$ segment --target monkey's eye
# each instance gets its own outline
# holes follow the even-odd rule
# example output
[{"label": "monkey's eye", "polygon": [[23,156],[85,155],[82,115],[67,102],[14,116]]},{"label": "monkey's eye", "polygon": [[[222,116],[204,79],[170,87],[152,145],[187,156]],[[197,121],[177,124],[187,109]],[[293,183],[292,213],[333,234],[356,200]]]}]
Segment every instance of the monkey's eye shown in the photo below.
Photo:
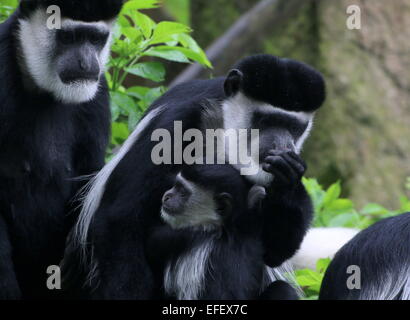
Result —
[{"label": "monkey's eye", "polygon": [[102,33],[91,33],[88,37],[89,40],[91,44],[96,45],[101,45],[101,46],[105,45],[106,42],[108,37],[108,34]]},{"label": "monkey's eye", "polygon": [[75,43],[75,36],[74,32],[70,31],[59,30],[57,34],[57,39],[60,44],[67,45]]},{"label": "monkey's eye", "polygon": [[189,196],[190,195],[189,192],[181,183],[177,182],[175,185],[175,189],[182,198],[185,198]]}]

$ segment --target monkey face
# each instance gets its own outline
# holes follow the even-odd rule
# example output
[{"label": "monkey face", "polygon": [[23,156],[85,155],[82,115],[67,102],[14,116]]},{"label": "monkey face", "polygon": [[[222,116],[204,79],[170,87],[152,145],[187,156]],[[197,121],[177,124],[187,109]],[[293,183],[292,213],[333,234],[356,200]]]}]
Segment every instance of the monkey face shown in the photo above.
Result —
[{"label": "monkey face", "polygon": [[49,29],[47,22],[48,15],[45,8],[40,7],[28,16],[20,20],[19,40],[23,52],[22,57],[22,67],[34,86],[53,95],[55,99],[68,104],[83,103],[94,99],[99,89],[100,79],[103,75],[105,67],[109,57],[110,42],[114,21],[105,21],[87,22],[74,20],[67,18],[62,18],[60,29]]},{"label": "monkey face", "polygon": [[174,229],[193,228],[200,228],[204,230],[212,230],[223,225],[223,216],[221,208],[225,208],[221,204],[220,196],[215,196],[213,192],[191,181],[189,181],[179,174],[173,187],[164,194],[162,201],[162,208],[161,213],[162,219]]},{"label": "monkey face", "polygon": [[177,215],[181,215],[184,213],[186,206],[189,202],[192,194],[192,191],[188,189],[188,187],[178,179],[175,184],[173,188],[167,191],[164,195],[162,199],[162,206],[164,211],[170,215],[174,216]]}]

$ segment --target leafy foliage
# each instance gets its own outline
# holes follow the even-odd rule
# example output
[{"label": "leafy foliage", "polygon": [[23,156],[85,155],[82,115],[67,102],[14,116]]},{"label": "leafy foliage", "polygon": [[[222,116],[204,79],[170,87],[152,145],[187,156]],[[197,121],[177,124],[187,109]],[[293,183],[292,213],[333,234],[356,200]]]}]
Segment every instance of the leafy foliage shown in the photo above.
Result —
[{"label": "leafy foliage", "polygon": [[18,0],[2,0],[0,6],[0,22],[2,22],[14,11],[18,4]]},{"label": "leafy foliage", "polygon": [[328,258],[324,259],[320,259],[317,263],[316,270],[307,269],[299,270],[295,272],[297,282],[302,288],[304,290],[308,300],[317,300],[319,295],[320,290],[324,275],[329,265],[330,265],[331,259]]},{"label": "leafy foliage", "polygon": [[[316,227],[344,227],[360,229],[366,228],[380,220],[410,211],[410,198],[404,195],[400,197],[400,207],[396,210],[390,210],[376,203],[370,203],[364,206],[361,210],[357,210],[355,205],[351,200],[341,197],[342,190],[340,182],[333,184],[326,190],[320,185],[316,179],[310,178],[304,178],[303,182],[312,200],[314,206],[315,216],[313,224]],[[321,284],[326,270],[330,263],[330,259],[322,259],[317,262],[316,270],[305,269],[296,271],[296,278],[299,285],[304,289],[307,299],[314,300],[318,298]],[[406,188],[410,191],[410,178],[407,178]]]},{"label": "leafy foliage", "polygon": [[360,210],[358,210],[352,201],[341,197],[341,184],[338,182],[332,185],[326,190],[320,185],[316,179],[310,179],[304,178],[303,182],[313,202],[315,212],[314,227],[345,227],[363,229],[382,219],[400,214],[405,212],[410,211],[410,199],[403,195],[400,199],[400,207],[396,210],[390,210],[376,203],[369,203]]},{"label": "leafy foliage", "polygon": [[[184,63],[197,62],[206,67],[212,67],[204,52],[190,35],[191,29],[187,26],[181,23],[166,21],[156,23],[147,15],[140,10],[157,8],[160,3],[156,0],[131,0],[126,3],[120,15],[115,31],[112,49],[113,54],[108,66],[107,77],[109,83],[113,125],[112,129],[111,150],[123,142],[135,127],[142,114],[153,101],[165,92],[165,88],[159,84],[165,80],[166,72],[164,65],[157,58],[175,62]],[[132,82],[131,77],[143,78],[157,84],[151,88],[140,86],[127,87],[125,82]]]}]

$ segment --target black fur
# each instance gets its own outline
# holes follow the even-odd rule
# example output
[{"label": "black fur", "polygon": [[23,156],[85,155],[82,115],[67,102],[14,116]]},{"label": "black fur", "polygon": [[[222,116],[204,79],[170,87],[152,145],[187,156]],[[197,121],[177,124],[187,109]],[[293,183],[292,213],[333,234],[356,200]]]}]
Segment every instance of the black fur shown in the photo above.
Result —
[{"label": "black fur", "polygon": [[[410,212],[396,217],[386,219],[379,222],[360,233],[341,249],[336,255],[325,275],[320,294],[320,300],[354,300],[363,299],[370,296],[374,299],[378,300],[383,298],[381,292],[391,293],[391,288],[386,280],[392,279],[394,284],[400,283],[400,280],[407,279],[409,286],[410,255]],[[347,286],[347,280],[352,275],[347,273],[348,267],[353,265],[360,267],[361,273],[361,290],[349,290]],[[400,292],[394,299],[403,299]],[[378,295],[374,289],[380,288]]]},{"label": "black fur", "polygon": [[283,59],[269,55],[256,55],[245,59],[238,64],[235,68],[241,71],[244,75],[242,85],[240,89],[248,96],[256,100],[268,103],[274,106],[291,111],[300,111],[311,112],[316,110],[323,104],[325,97],[325,85],[321,74],[306,64],[289,59]]},{"label": "black fur", "polygon": [[[200,186],[206,190],[211,192],[215,197],[220,194],[229,194],[231,204],[226,212],[220,212],[223,223],[222,227],[209,231],[187,228],[180,230],[173,230],[167,226],[156,227],[148,241],[147,250],[152,267],[157,273],[156,278],[158,282],[158,296],[162,296],[168,299],[173,299],[177,297],[166,295],[162,287],[164,276],[164,271],[167,265],[175,266],[180,258],[194,252],[202,244],[208,241],[212,241],[214,245],[207,262],[203,291],[199,293],[198,299],[213,300],[217,299],[230,300],[250,300],[258,299],[262,291],[266,288],[268,279],[264,279],[265,267],[263,256],[264,250],[261,235],[261,221],[258,211],[260,207],[256,204],[255,208],[248,209],[247,201],[251,186],[239,173],[239,171],[229,165],[193,165],[182,170],[182,176],[190,182]],[[293,292],[293,297],[297,300],[297,294],[292,287],[278,282],[267,290],[262,298],[266,299],[275,298],[279,300],[289,298]],[[184,214],[189,216],[189,211]]]},{"label": "black fur", "polygon": [[73,178],[94,173],[103,166],[105,149],[108,142],[110,117],[108,92],[105,79],[101,79],[101,89],[93,101],[79,105],[66,105],[53,99],[49,94],[35,90],[37,94],[27,90],[21,80],[26,77],[21,71],[17,59],[21,54],[17,44],[18,20],[21,16],[18,11],[0,26],[0,192],[0,299],[19,298],[39,299],[50,296],[51,292],[46,287],[46,268],[51,265],[58,265],[63,253],[66,235],[75,218],[71,213],[70,200],[82,183],[74,181]]},{"label": "black fur", "polygon": [[27,17],[35,10],[38,8],[47,8],[52,5],[57,5],[61,10],[62,17],[68,18],[81,21],[88,22],[106,21],[114,19],[119,13],[124,2],[123,0],[21,0],[20,7],[23,15]]},{"label": "black fur", "polygon": [[271,284],[268,288],[267,287],[261,296],[260,295],[260,300],[273,300],[277,301],[292,300],[298,300],[299,298],[294,288],[286,282],[282,281],[275,281],[275,282]]},{"label": "black fur", "polygon": [[[216,107],[216,113],[221,114],[221,102],[228,98],[225,92],[226,77],[209,80],[196,80],[176,86],[161,97],[149,108],[148,112],[163,106],[163,111],[148,126],[110,176],[100,205],[94,216],[89,233],[90,251],[98,269],[93,281],[87,283],[91,298],[104,299],[146,299],[152,297],[154,285],[153,276],[146,259],[145,241],[149,237],[151,229],[160,223],[161,196],[172,186],[174,177],[181,169],[181,165],[155,165],[151,158],[151,151],[158,142],[151,141],[151,134],[156,129],[166,129],[172,134],[174,130],[174,121],[182,121],[183,131],[193,128],[204,129],[203,112],[211,108],[209,102]],[[270,166],[266,169],[284,172],[289,178],[277,179],[269,190],[262,212],[264,253],[265,263],[275,268],[293,255],[300,245],[312,217],[312,207],[310,199],[301,182],[300,178],[305,169],[299,157],[292,158],[285,149],[278,155],[281,159],[269,158]],[[78,264],[79,258],[74,256],[66,260],[68,266]],[[285,65],[289,62],[267,58],[267,68],[271,59]],[[287,101],[291,100],[286,92],[278,91],[279,96],[285,94]],[[290,81],[290,75],[281,73],[285,80]],[[305,91],[306,101],[315,100],[308,95]],[[267,85],[266,90],[270,92],[271,87]],[[183,148],[189,143],[184,141]],[[242,62],[243,70],[247,66]],[[304,82],[300,78],[300,87]],[[306,74],[310,69],[304,68]]]}]

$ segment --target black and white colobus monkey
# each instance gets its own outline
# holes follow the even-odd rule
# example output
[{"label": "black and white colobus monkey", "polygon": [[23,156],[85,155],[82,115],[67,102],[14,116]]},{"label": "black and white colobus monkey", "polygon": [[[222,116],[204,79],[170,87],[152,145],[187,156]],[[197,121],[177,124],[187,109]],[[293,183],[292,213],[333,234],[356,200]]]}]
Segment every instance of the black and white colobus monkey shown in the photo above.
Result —
[{"label": "black and white colobus monkey", "polygon": [[410,212],[399,216],[383,220],[361,232],[341,249],[335,256],[325,275],[320,294],[320,300],[410,300]]},{"label": "black and white colobus monkey", "polygon": [[[262,219],[259,215],[260,204],[266,195],[265,188],[258,186],[253,186],[241,176],[238,170],[228,165],[194,165],[185,167],[177,177],[173,188],[166,192],[162,200],[161,216],[166,224],[155,227],[148,241],[147,250],[148,258],[157,280],[158,296],[168,299],[191,300],[203,299],[208,300],[252,300],[260,298],[262,292],[269,286],[271,281],[266,275],[263,244],[260,235]],[[298,296],[295,290],[285,282],[271,284],[268,290],[270,295],[265,293],[265,300],[271,295],[275,298],[283,300],[297,300]]]},{"label": "black and white colobus monkey", "polygon": [[[50,291],[46,288],[47,267],[58,264],[63,255],[66,235],[74,217],[69,215],[70,208],[69,201],[79,186],[72,178],[97,172],[104,164],[104,154],[108,142],[110,123],[109,98],[104,73],[104,67],[109,55],[109,42],[113,22],[122,5],[122,1],[81,0],[75,1],[51,0],[21,0],[18,9],[7,21],[0,25],[0,271],[0,299],[37,298],[47,297]],[[61,29],[49,29],[47,25],[47,7],[57,5],[61,10]]]},{"label": "black and white colobus monkey", "polygon": [[248,177],[251,182],[268,188],[269,192],[262,205],[264,260],[268,266],[277,267],[292,256],[299,247],[311,220],[312,208],[310,199],[301,182],[301,178],[307,168],[298,154],[311,129],[315,111],[322,105],[325,97],[325,86],[322,76],[316,71],[303,63],[267,55],[257,55],[241,60],[228,76],[209,80],[197,80],[178,85],[170,90],[153,104],[118,154],[93,180],[84,203],[71,248],[75,254],[77,244],[81,246],[82,257],[77,258],[68,254],[64,264],[71,268],[76,261],[87,261],[89,277],[87,283],[93,298],[121,299],[150,298],[154,287],[152,274],[146,259],[145,243],[151,228],[161,222],[160,217],[161,198],[166,191],[171,188],[174,178],[182,168],[172,156],[171,164],[155,165],[150,155],[158,143],[152,136],[154,130],[159,129],[171,133],[171,141],[167,142],[171,147],[182,142],[182,151],[192,141],[174,141],[174,121],[182,121],[182,132],[192,129],[259,129],[259,153],[252,155],[254,161],[260,163],[257,174]]}]

